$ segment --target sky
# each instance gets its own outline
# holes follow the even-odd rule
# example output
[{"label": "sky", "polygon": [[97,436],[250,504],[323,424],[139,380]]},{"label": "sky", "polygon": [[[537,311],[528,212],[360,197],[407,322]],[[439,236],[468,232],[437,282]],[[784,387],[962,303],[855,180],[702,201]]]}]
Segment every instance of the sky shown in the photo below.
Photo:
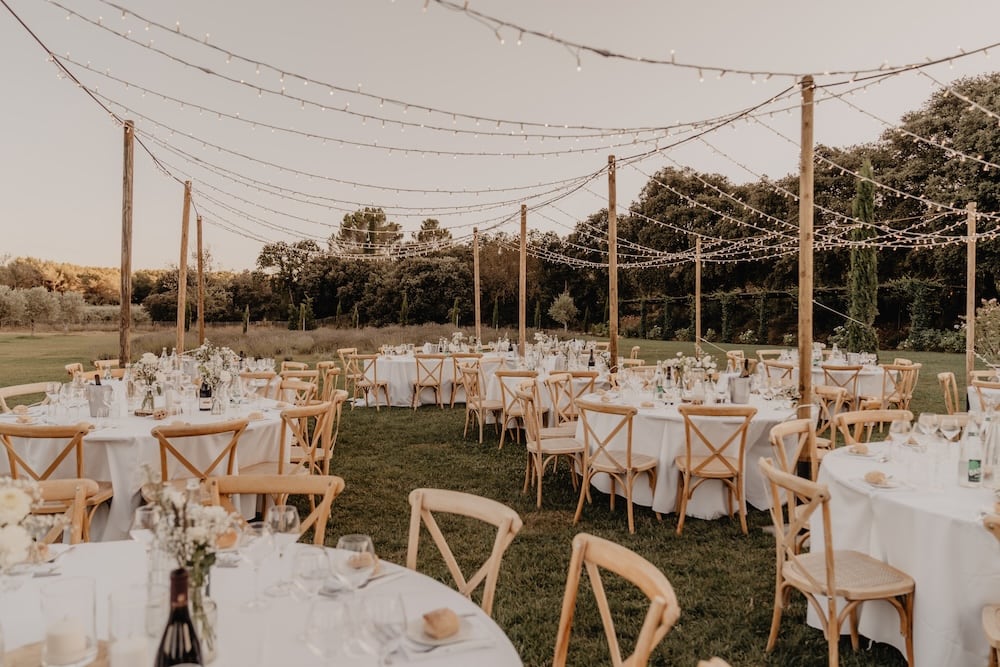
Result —
[{"label": "sky", "polygon": [[[529,206],[528,227],[567,235],[577,221],[607,206],[607,177],[599,173],[612,153],[618,158],[618,206],[628,207],[654,172],[669,165],[723,174],[736,184],[798,171],[799,96],[795,74],[814,73],[818,81],[815,142],[843,146],[869,142],[954,79],[993,71],[997,53],[962,55],[1000,40],[1000,4],[978,0],[890,2],[719,1],[469,0],[468,8],[526,29],[496,27],[432,0],[243,1],[67,0],[1,0],[0,58],[6,90],[0,116],[0,261],[21,255],[94,266],[118,266],[121,252],[122,162],[122,118],[136,122],[133,268],[164,268],[179,262],[184,180],[193,181],[192,248],[196,213],[203,217],[205,243],[214,269],[251,269],[264,243],[313,239],[323,248],[346,214],[365,206],[379,206],[410,235],[426,218],[434,218],[461,240],[472,230],[517,232],[521,202]],[[954,58],[923,70],[874,79],[823,73],[876,68]],[[689,68],[602,57],[531,33],[618,53],[695,65]],[[40,42],[75,76],[80,86],[58,71]],[[717,125],[712,122],[748,109],[749,117]]]}]

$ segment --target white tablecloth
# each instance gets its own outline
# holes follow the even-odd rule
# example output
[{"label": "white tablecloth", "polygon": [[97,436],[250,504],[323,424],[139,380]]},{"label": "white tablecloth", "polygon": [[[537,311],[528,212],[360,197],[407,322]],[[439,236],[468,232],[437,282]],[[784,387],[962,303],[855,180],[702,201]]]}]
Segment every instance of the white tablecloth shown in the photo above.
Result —
[{"label": "white tablecloth", "polygon": [[[85,415],[82,420],[99,426],[84,437],[84,473],[91,479],[111,482],[114,493],[108,511],[99,510],[92,525],[92,541],[117,540],[127,536],[133,513],[140,501],[139,491],[146,480],[145,465],[156,475],[160,475],[159,444],[150,432],[154,427],[178,420],[198,424],[245,417],[251,409],[245,408],[240,410],[233,409],[227,416],[212,415],[208,412],[172,417],[159,421],[146,417],[129,416],[121,419],[91,418]],[[277,459],[280,436],[280,414],[276,409],[263,410],[264,419],[250,422],[237,446],[236,467]],[[35,442],[33,451],[39,455],[25,457],[31,462],[50,461],[53,457],[45,442]],[[64,460],[54,474],[54,478],[75,477],[75,462],[71,454]],[[9,464],[6,455],[0,458],[0,475],[9,474]],[[51,447],[58,447],[60,443],[52,441]],[[264,401],[265,405],[275,405],[270,401]],[[225,474],[224,466],[217,474]]]},{"label": "white tablecloth", "polygon": [[[657,484],[651,495],[646,479],[640,479],[634,484],[633,501],[662,513],[675,512],[679,482],[679,474],[675,464],[676,457],[685,455],[686,439],[683,418],[674,405],[656,408],[640,408],[633,424],[633,451],[657,457]],[[753,463],[761,456],[772,456],[769,440],[770,429],[777,424],[795,417],[795,409],[781,407],[777,401],[766,401],[753,395],[751,405],[759,409],[748,429],[746,451],[745,498],[749,504],[762,509],[769,507],[769,497],[762,477]],[[726,489],[720,480],[705,480],[687,504],[687,516],[713,520],[726,514]],[[594,486],[604,492],[610,492],[610,481],[606,475],[597,475],[594,479]],[[626,434],[616,436],[614,449],[624,449]],[[582,443],[584,434],[582,423],[577,426],[576,436]],[[595,427],[600,434],[602,418],[598,418]],[[607,418],[608,425],[605,430],[610,430],[614,418]],[[618,494],[625,496],[619,485]],[[599,400],[595,394],[590,400]]]},{"label": "white tablecloth", "polygon": [[[376,361],[379,380],[388,380],[390,405],[398,407],[412,407],[413,389],[417,376],[416,359],[410,355],[381,355]],[[450,403],[455,380],[454,359],[449,355],[443,360],[442,377],[442,401]],[[432,390],[426,389],[421,392],[419,404],[432,404],[436,401]],[[495,364],[486,364],[487,371],[487,383],[492,377],[492,371],[496,369]],[[456,400],[464,403],[465,398],[464,391],[460,388]],[[482,358],[488,361],[495,358],[499,361],[500,357],[493,354],[487,354]]]},{"label": "white tablecloth", "polygon": [[[922,476],[901,464],[851,456],[842,448],[824,458],[818,481],[828,485],[831,494],[830,507],[834,548],[858,550],[880,559],[908,573],[915,580],[914,633],[915,667],[937,667],[987,664],[987,645],[979,618],[984,604],[1000,602],[1000,546],[981,523],[981,512],[993,507],[993,491],[960,487],[957,483],[956,463],[948,461],[943,490],[928,490],[923,484],[890,490],[876,490],[862,481],[865,472],[879,468],[904,483]],[[895,609],[885,602],[870,602],[863,604],[859,630],[864,636],[905,649]],[[821,519],[813,517],[811,536],[813,551],[822,547]]]},{"label": "white tablecloth", "polygon": [[[271,667],[278,665],[293,667],[309,667],[327,664],[311,652],[301,638],[310,603],[297,601],[292,597],[272,599],[269,607],[260,613],[243,610],[242,605],[254,596],[254,575],[248,562],[234,568],[213,567],[211,578],[211,595],[218,605],[218,655],[212,667]],[[421,655],[412,664],[452,666],[501,667],[521,665],[518,654],[501,629],[475,605],[456,591],[423,575],[383,561],[386,569],[402,572],[403,576],[372,584],[359,592],[359,596],[392,593],[402,596],[408,618],[419,618],[425,611],[446,606],[461,614],[470,614],[475,630],[488,645],[478,641],[479,648],[459,652],[455,646]],[[128,541],[79,545],[58,560],[59,571],[65,576],[88,576],[96,579],[97,632],[100,639],[107,638],[108,596],[112,590],[131,584],[142,584],[145,580],[145,555],[139,543]],[[7,651],[43,639],[43,626],[39,603],[39,587],[55,578],[31,578],[20,589],[0,596],[0,624],[3,628]],[[263,590],[277,577],[276,558],[272,557],[262,567],[260,585]],[[393,664],[411,664],[407,656],[395,654]],[[369,660],[357,659],[349,664],[376,665],[374,657]]]}]

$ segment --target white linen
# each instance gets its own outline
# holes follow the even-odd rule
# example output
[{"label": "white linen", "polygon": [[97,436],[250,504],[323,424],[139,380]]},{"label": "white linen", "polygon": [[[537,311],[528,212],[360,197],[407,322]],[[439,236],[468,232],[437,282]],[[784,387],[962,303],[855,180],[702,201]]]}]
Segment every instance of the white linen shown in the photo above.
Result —
[{"label": "white linen", "polygon": [[[817,480],[828,486],[831,494],[830,509],[834,548],[859,550],[902,570],[915,579],[914,614],[914,667],[985,664],[988,646],[979,620],[984,604],[1000,602],[1000,547],[981,522],[982,511],[992,508],[994,498],[991,489],[959,487],[953,459],[946,464],[949,469],[943,490],[929,490],[913,483],[915,467],[895,462],[881,463],[876,460],[850,456],[843,448],[825,456]],[[906,650],[895,609],[885,602],[870,602],[863,604],[859,628],[862,635]],[[879,468],[904,484],[901,488],[886,490],[874,489],[862,481],[865,472]],[[812,550],[823,548],[821,518],[814,516],[811,529]],[[814,612],[810,610],[810,624],[819,628]]]},{"label": "white linen", "polygon": [[[417,375],[416,360],[412,355],[380,355],[376,362],[379,379],[388,381],[390,405],[396,407],[412,407],[413,390]],[[444,359],[442,371],[442,401],[450,403],[454,389],[455,371],[453,358],[449,355]],[[421,394],[419,404],[433,404],[435,401],[433,393],[430,389],[425,389]],[[493,377],[491,372],[496,370],[496,365],[489,370],[491,365],[487,364],[487,382]],[[456,400],[464,403],[465,398],[464,390],[460,388]],[[484,354],[483,359],[501,359],[500,355]],[[382,399],[380,405],[384,405],[384,397]],[[364,405],[363,400],[357,405]],[[370,404],[374,407],[373,399]]]},{"label": "white linen", "polygon": [[[235,568],[214,567],[211,576],[211,596],[218,605],[218,655],[212,667],[243,667],[283,665],[309,667],[327,664],[311,652],[300,638],[309,604],[290,597],[270,599],[270,606],[261,612],[246,611],[241,606],[254,595],[253,567],[244,562]],[[381,566],[403,573],[400,577],[387,578],[385,583],[373,583],[357,595],[397,593],[402,597],[408,619],[432,609],[447,606],[461,614],[469,614],[486,640],[465,651],[437,651],[418,656],[422,664],[448,666],[506,667],[522,664],[515,649],[503,632],[481,609],[456,591],[421,574],[383,561]],[[107,638],[108,596],[113,589],[145,582],[145,555],[139,543],[130,540],[80,545],[57,561],[61,576],[88,576],[96,579],[97,630],[99,638]],[[20,589],[0,595],[0,624],[3,628],[7,650],[41,640],[43,633],[38,589],[53,578],[30,578]],[[263,591],[278,576],[277,557],[272,557],[262,566],[259,585]],[[376,665],[376,660],[355,659],[351,664]],[[404,656],[395,654],[393,664],[408,664]]]},{"label": "white linen", "polygon": [[[633,423],[633,452],[654,456],[658,459],[656,488],[651,493],[645,477],[636,481],[633,492],[633,501],[661,513],[675,512],[679,481],[679,474],[675,464],[676,457],[685,455],[686,439],[683,418],[675,406],[652,408],[639,408]],[[770,429],[777,424],[795,417],[795,409],[781,407],[777,401],[766,401],[753,395],[750,405],[759,409],[748,428],[746,449],[745,498],[749,504],[761,509],[769,507],[769,497],[763,480],[754,462],[761,456],[772,456],[769,440]],[[721,480],[705,480],[687,504],[687,516],[713,520],[726,514],[726,490]],[[605,493],[610,492],[610,480],[607,475],[601,474],[594,477],[593,485]],[[611,428],[612,418],[607,418],[608,426],[602,428],[602,419],[599,415],[594,427],[599,434]],[[626,435],[622,433],[615,437],[613,448],[624,450]],[[576,437],[582,442],[584,436],[582,423],[577,426]],[[587,400],[599,400],[598,395],[590,395]],[[617,487],[618,494],[624,497],[624,491]]]}]

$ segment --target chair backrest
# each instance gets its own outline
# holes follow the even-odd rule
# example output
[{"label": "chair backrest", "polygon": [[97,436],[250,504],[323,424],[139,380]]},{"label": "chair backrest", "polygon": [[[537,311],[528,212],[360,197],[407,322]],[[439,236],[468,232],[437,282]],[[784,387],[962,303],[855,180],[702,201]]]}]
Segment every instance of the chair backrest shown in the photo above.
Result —
[{"label": "chair backrest", "polygon": [[330,402],[315,402],[308,404],[286,409],[280,413],[283,426],[280,438],[278,460],[278,474],[297,472],[293,469],[285,470],[285,462],[288,458],[287,453],[292,446],[302,448],[308,472],[312,472],[316,461],[317,451],[329,450],[330,446],[334,404]]},{"label": "chair backrest", "polygon": [[[572,550],[556,641],[553,667],[565,667],[582,571],[586,569],[601,618],[613,665],[618,666],[642,667],[648,664],[652,652],[677,621],[680,615],[680,608],[674,590],[665,575],[650,562],[624,546],[586,533],[579,533],[573,538]],[[631,655],[623,658],[601,574],[602,569],[614,573],[639,588],[650,601],[644,617]]]},{"label": "chair backrest", "polygon": [[316,367],[320,372],[320,376],[322,380],[322,400],[329,401],[338,389],[338,379],[341,373],[341,369],[337,366],[335,362],[330,361],[326,362],[319,362]]},{"label": "chair backrest", "polygon": [[[416,488],[409,495],[411,510],[406,566],[416,571],[421,522],[425,525],[440,553],[461,594],[470,597],[480,584],[484,585],[481,606],[487,616],[491,614],[502,557],[523,525],[520,517],[514,510],[494,500],[458,491],[426,488]],[[474,518],[497,527],[497,531],[490,554],[480,568],[471,577],[465,577],[434,516],[435,511]]]},{"label": "chair backrest", "polygon": [[460,366],[460,371],[464,388],[466,393],[466,403],[467,409],[481,409],[484,398],[482,384],[482,379],[479,365],[476,361],[471,361]]},{"label": "chair backrest", "polygon": [[784,362],[768,359],[763,360],[766,378],[770,383],[779,382],[789,382],[793,379],[794,364],[790,362]]},{"label": "chair backrest", "polygon": [[321,379],[319,370],[315,369],[311,370],[305,369],[289,369],[281,371],[280,375],[283,380],[291,379],[302,380],[312,382],[318,385]]},{"label": "chair backrest", "polygon": [[824,385],[814,385],[813,390],[813,395],[819,410],[818,418],[815,427],[815,433],[817,437],[829,438],[832,449],[836,435],[836,431],[833,420],[834,416],[842,412],[848,399],[848,392],[844,387]]},{"label": "chair backrest", "polygon": [[299,362],[287,360],[282,360],[280,368],[280,372],[284,375],[285,371],[300,371],[308,369],[308,363],[304,362]]},{"label": "chair backrest", "polygon": [[71,479],[46,480],[37,482],[43,501],[47,503],[68,503],[68,507],[62,516],[62,520],[54,524],[51,528],[39,541],[44,544],[51,544],[63,538],[65,528],[69,528],[70,544],[76,544],[83,541],[83,530],[85,521],[87,498],[99,492],[99,486],[96,481],[89,479],[72,478]]},{"label": "chair backrest", "polygon": [[425,386],[430,386],[434,385],[441,386],[443,379],[443,370],[445,362],[447,358],[445,354],[421,354],[414,354],[416,365],[416,383]]},{"label": "chair backrest", "polygon": [[738,371],[743,368],[745,356],[744,350],[730,350],[726,352],[727,365],[732,370]]},{"label": "chair backrest", "polygon": [[992,368],[988,370],[974,370],[969,372],[967,382],[970,383],[974,380],[983,380],[991,382],[1000,381],[1000,377],[996,368]]},{"label": "chair backrest", "polygon": [[[769,486],[771,501],[770,509],[776,543],[776,564],[778,576],[781,577],[787,565],[800,581],[805,580],[812,591],[836,590],[829,504],[830,495],[827,486],[788,473],[778,469],[771,460],[761,457],[758,462],[758,467]],[[825,569],[821,574],[802,560],[798,537],[803,531],[810,530],[810,520],[817,510],[821,512]],[[782,499],[789,496],[796,497],[796,510],[786,518],[782,509]],[[829,602],[835,615],[837,601],[832,597]]]},{"label": "chair backrest", "polygon": [[608,351],[610,348],[610,341],[597,341],[593,343],[593,348],[597,351]]},{"label": "chair backrest", "polygon": [[351,373],[355,373],[361,382],[376,386],[379,382],[378,373],[378,363],[379,355],[375,354],[353,354],[347,357]]},{"label": "chair backrest", "polygon": [[[937,378],[942,390],[946,410],[947,414],[952,415],[959,411],[959,399],[958,394],[957,381],[954,373],[949,371],[937,373]],[[981,397],[980,395],[980,405],[982,406]]]},{"label": "chair backrest", "polygon": [[895,365],[911,365],[915,362],[907,358],[895,357],[892,363]]},{"label": "chair backrest", "polygon": [[279,387],[277,382],[273,382],[278,373],[272,371],[242,371],[239,375],[245,386],[248,382],[255,388],[257,395],[263,398],[276,398]]},{"label": "chair backrest", "polygon": [[501,390],[501,398],[505,412],[511,412],[513,408],[517,405],[517,391],[518,387],[524,380],[537,378],[537,371],[517,370],[500,370],[495,373]]},{"label": "chair backrest", "polygon": [[452,362],[453,377],[457,382],[461,377],[460,365],[479,360],[483,357],[482,353],[469,352],[467,353],[455,353],[451,354]]},{"label": "chair backrest", "polygon": [[762,363],[771,360],[778,360],[781,356],[784,350],[776,349],[766,349],[762,350],[757,350],[756,353],[758,360]]},{"label": "chair backrest", "polygon": [[922,364],[915,363],[907,364],[882,364],[883,373],[882,396],[881,406],[885,408],[891,403],[896,404],[901,409],[908,409],[919,375]]},{"label": "chair backrest", "polygon": [[984,527],[1000,542],[1000,514],[994,513],[987,513],[983,518]]},{"label": "chair backrest", "polygon": [[181,423],[154,427],[151,432],[158,442],[160,451],[161,481],[167,481],[175,477],[174,472],[181,472],[177,477],[192,477],[204,481],[209,477],[224,474],[233,475],[237,445],[248,424],[246,418],[228,421],[199,424]]},{"label": "chair backrest", "polygon": [[105,369],[118,368],[120,367],[120,363],[119,359],[100,359],[92,361],[96,370],[104,371]]},{"label": "chair backrest", "polygon": [[[605,463],[613,463],[621,472],[632,468],[633,421],[638,409],[629,405],[622,405],[581,400],[577,403],[580,413],[580,419],[583,429],[584,450],[583,455],[584,469],[588,465],[590,459],[601,457]],[[614,441],[620,433],[624,433],[625,441],[625,448],[613,447]],[[611,426],[597,431],[596,424],[601,416],[611,419],[604,422],[603,427]]]},{"label": "chair backrest", "polygon": [[629,368],[640,367],[645,365],[645,361],[643,359],[633,358],[626,359],[622,359],[620,366],[623,368]]},{"label": "chair backrest", "polygon": [[63,477],[85,478],[83,450],[83,437],[93,428],[89,423],[83,422],[73,425],[31,425],[0,422],[0,440],[7,453],[9,474],[14,480],[25,476],[34,480],[47,480],[63,468],[56,476]]},{"label": "chair backrest", "polygon": [[975,389],[981,410],[985,410],[988,404],[996,405],[1000,399],[1000,382],[980,380],[973,380],[970,385]]},{"label": "chair backrest", "polygon": [[314,382],[292,378],[281,380],[279,388],[279,399],[292,403],[298,406],[306,405],[315,398],[317,391],[317,386]]},{"label": "chair backrest", "polygon": [[353,379],[352,375],[355,375],[350,364],[349,359],[352,355],[356,355],[358,352],[358,348],[354,347],[346,347],[344,348],[338,348],[337,353],[340,360],[343,373],[345,380],[345,384]]},{"label": "chair backrest", "polygon": [[861,365],[845,365],[823,364],[821,366],[824,376],[824,384],[833,387],[839,387],[845,389],[848,397],[853,400],[858,394],[858,384],[862,367]]},{"label": "chair backrest", "polygon": [[83,364],[79,362],[73,362],[75,363],[66,364],[64,367],[66,371],[70,378],[72,378],[78,373],[83,373],[84,369]]},{"label": "chair backrest", "polygon": [[576,422],[577,412],[572,387],[573,377],[567,372],[560,373],[551,373],[545,378],[544,383],[548,391],[553,410],[558,425],[560,426]]},{"label": "chair backrest", "polygon": [[812,463],[813,469],[811,478],[815,480],[816,454],[815,432],[812,418],[802,418],[779,423],[772,427],[769,434],[775,464],[782,470],[791,474],[796,474],[796,469],[799,461],[807,457]]},{"label": "chair backrest", "polygon": [[502,356],[497,356],[493,355],[487,356],[485,355],[479,359],[479,366],[484,389],[492,376],[498,371],[506,368],[506,358]]},{"label": "chair backrest", "polygon": [[837,429],[843,437],[846,445],[851,445],[870,441],[873,426],[900,420],[913,421],[912,411],[899,409],[877,409],[875,410],[863,410],[840,412],[834,419]]},{"label": "chair backrest", "polygon": [[222,506],[243,519],[232,503],[232,495],[247,494],[267,495],[285,500],[289,495],[307,495],[321,498],[309,515],[300,521],[300,536],[310,528],[314,528],[313,542],[317,545],[323,545],[332,503],[345,487],[344,479],[336,476],[320,475],[226,475],[211,478],[208,483],[210,496],[213,504]]},{"label": "chair backrest", "polygon": [[[694,476],[698,476],[703,470],[722,467],[731,475],[742,475],[744,467],[747,433],[751,419],[758,412],[756,408],[748,406],[720,405],[700,405],[682,404],[677,408],[684,420],[685,430],[685,454],[687,470]],[[695,455],[699,457],[697,465],[693,464]]]},{"label": "chair backrest", "polygon": [[637,359],[640,351],[640,346],[636,345],[631,348],[630,353],[630,358],[633,359]]},{"label": "chair backrest", "polygon": [[[45,393],[48,382],[38,382],[25,384],[8,386],[0,389],[0,413],[7,413],[11,411],[6,401],[7,398],[11,398]],[[44,397],[38,404],[47,403],[47,397]]]},{"label": "chair backrest", "polygon": [[540,435],[541,431],[541,417],[537,409],[536,395],[537,393],[537,386],[534,382],[528,381],[518,388],[516,395],[517,400],[522,410],[525,429],[525,438],[526,444],[539,442],[541,439]]}]

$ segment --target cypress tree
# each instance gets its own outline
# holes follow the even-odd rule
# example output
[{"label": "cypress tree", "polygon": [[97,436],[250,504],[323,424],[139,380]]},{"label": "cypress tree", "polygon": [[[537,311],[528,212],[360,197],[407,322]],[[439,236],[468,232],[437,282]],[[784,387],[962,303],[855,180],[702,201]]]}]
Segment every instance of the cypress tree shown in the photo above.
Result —
[{"label": "cypress tree", "polygon": [[[876,249],[855,244],[850,251],[850,267],[848,277],[849,306],[848,313],[850,318],[846,323],[847,346],[850,351],[876,353],[878,345],[877,338],[873,325],[877,312],[877,296],[878,282]],[[863,242],[874,237],[874,195],[873,170],[870,160],[866,159],[860,170],[852,210],[857,226],[851,232],[852,241]]]},{"label": "cypress tree", "polygon": [[400,325],[405,326],[408,324],[408,297],[406,292],[404,291],[402,296],[402,300],[400,308],[399,319]]}]

